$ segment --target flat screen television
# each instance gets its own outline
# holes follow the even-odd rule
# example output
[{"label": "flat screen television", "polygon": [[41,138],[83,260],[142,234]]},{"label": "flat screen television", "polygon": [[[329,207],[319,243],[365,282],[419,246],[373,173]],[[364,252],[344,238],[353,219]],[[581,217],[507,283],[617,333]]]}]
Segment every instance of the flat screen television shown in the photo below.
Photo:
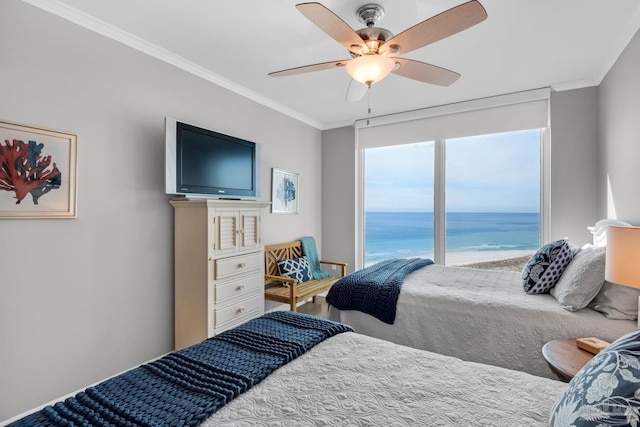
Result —
[{"label": "flat screen television", "polygon": [[260,145],[254,142],[227,135],[170,118],[165,118],[166,147],[165,158],[165,185],[167,194],[198,198],[239,199],[257,199],[260,195]]}]

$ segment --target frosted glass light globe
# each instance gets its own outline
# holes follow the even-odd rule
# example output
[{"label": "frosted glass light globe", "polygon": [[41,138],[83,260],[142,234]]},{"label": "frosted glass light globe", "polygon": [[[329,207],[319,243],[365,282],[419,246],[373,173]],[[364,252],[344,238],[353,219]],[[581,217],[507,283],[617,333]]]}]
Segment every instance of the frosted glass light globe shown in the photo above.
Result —
[{"label": "frosted glass light globe", "polygon": [[352,78],[368,86],[383,79],[392,71],[395,66],[395,63],[393,59],[382,55],[364,55],[350,60],[346,65],[346,71],[350,74]]}]

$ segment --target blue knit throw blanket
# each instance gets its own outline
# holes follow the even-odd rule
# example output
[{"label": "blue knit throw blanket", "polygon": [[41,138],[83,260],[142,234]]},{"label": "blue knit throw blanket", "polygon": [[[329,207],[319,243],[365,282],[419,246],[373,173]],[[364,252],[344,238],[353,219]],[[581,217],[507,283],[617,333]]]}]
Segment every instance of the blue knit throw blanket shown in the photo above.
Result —
[{"label": "blue knit throw blanket", "polygon": [[332,336],[353,329],[342,324],[299,313],[278,311],[269,313],[217,336],[181,350],[107,380],[74,396],[21,419],[10,425],[14,427],[23,426],[197,426],[229,401],[258,383],[281,366],[296,358],[320,342]]},{"label": "blue knit throw blanket", "polygon": [[341,310],[357,310],[371,315],[388,324],[393,324],[395,320],[397,302],[404,279],[408,274],[427,265],[433,264],[433,260],[427,259],[414,258],[410,259],[389,259],[352,273],[337,281],[330,290],[327,296],[327,303]]}]

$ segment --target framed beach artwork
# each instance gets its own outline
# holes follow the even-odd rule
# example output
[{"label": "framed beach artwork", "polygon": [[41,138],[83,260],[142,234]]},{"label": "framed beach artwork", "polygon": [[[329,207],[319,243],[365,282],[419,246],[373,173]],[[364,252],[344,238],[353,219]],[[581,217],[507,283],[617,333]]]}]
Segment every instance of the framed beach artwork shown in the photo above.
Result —
[{"label": "framed beach artwork", "polygon": [[64,132],[0,121],[0,218],[75,218],[77,209],[77,135]]},{"label": "framed beach artwork", "polygon": [[299,174],[279,169],[272,168],[272,197],[271,212],[279,214],[290,214],[299,212]]}]

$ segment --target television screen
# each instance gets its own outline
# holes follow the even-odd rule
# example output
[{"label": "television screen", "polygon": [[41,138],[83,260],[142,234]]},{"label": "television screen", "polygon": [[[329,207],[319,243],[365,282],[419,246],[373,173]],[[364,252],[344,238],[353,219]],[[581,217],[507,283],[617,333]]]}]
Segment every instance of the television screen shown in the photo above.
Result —
[{"label": "television screen", "polygon": [[258,147],[256,143],[185,123],[167,119],[167,193],[172,194],[218,198],[253,198],[257,197],[258,173]]}]

